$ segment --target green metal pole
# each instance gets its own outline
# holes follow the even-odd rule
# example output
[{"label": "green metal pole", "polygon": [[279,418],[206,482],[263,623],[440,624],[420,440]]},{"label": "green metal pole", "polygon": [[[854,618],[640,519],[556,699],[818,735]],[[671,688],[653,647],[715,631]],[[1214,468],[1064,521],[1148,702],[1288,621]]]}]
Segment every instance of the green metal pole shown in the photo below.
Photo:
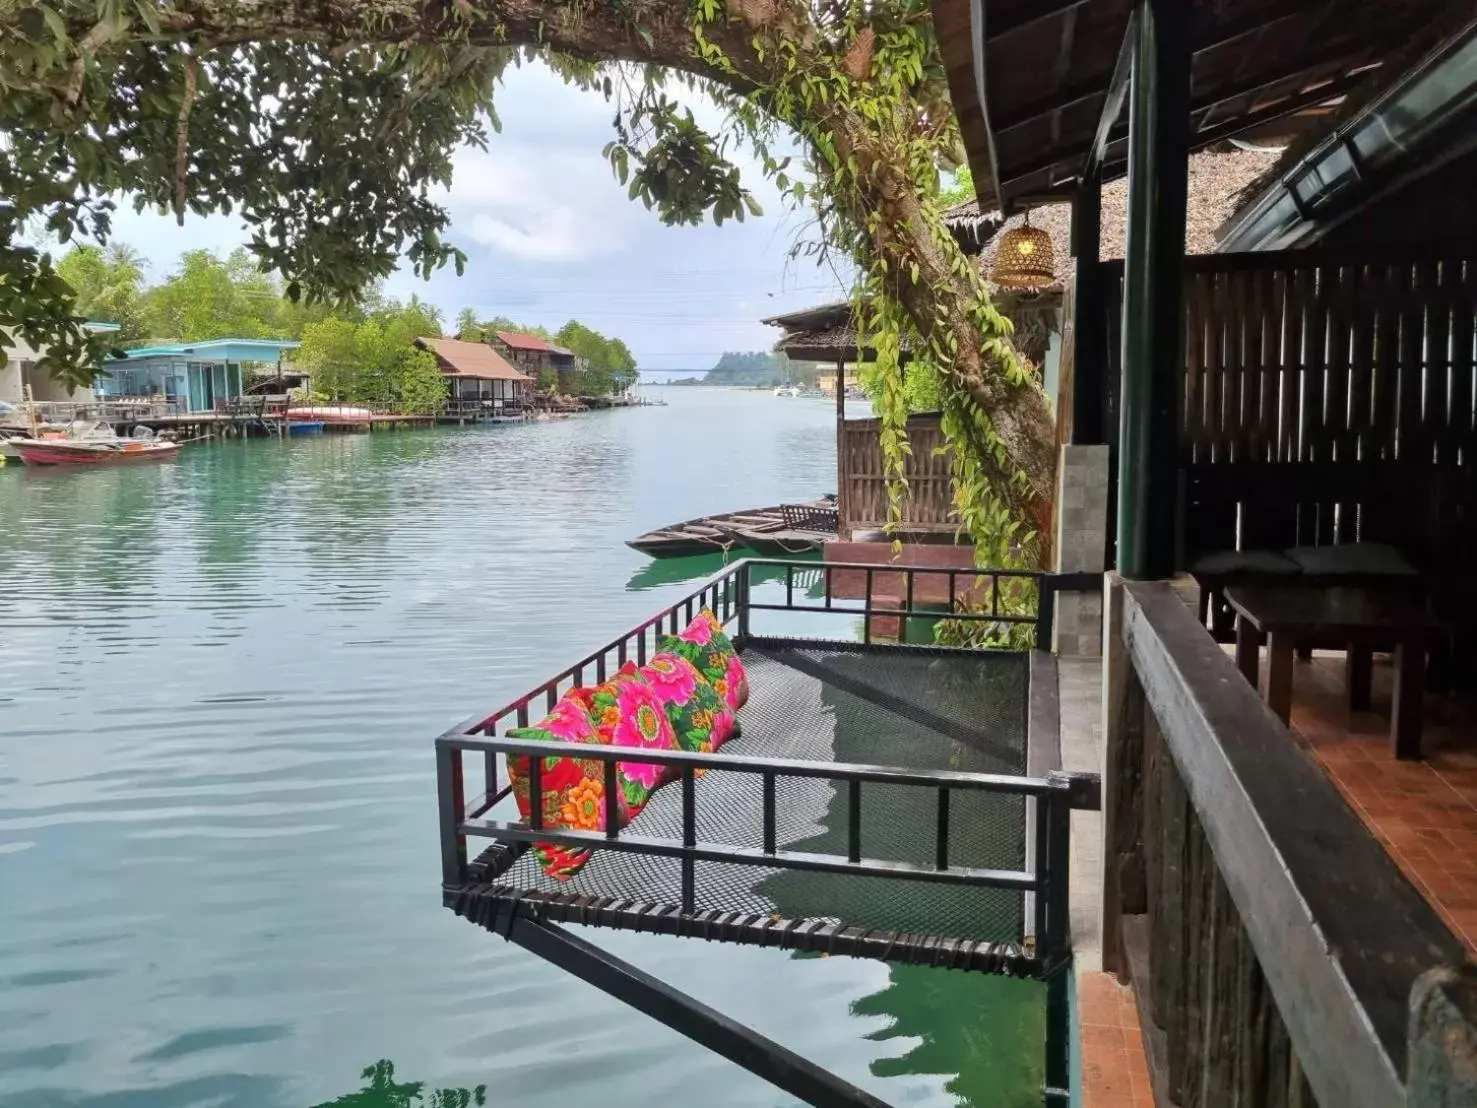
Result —
[{"label": "green metal pole", "polygon": [[1183,371],[1183,269],[1186,217],[1190,72],[1188,6],[1177,0],[1138,0],[1130,101],[1128,226],[1123,300],[1117,545],[1119,570],[1128,578],[1165,578],[1174,572],[1177,486],[1177,403]]}]

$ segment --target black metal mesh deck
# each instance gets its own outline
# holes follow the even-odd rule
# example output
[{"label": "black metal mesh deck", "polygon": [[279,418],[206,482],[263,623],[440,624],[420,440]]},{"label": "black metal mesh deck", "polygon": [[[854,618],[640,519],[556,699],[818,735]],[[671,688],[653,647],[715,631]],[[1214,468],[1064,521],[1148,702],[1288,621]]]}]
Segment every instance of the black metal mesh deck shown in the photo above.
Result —
[{"label": "black metal mesh deck", "polygon": [[[753,693],[741,713],[742,736],[724,750],[754,756],[1009,774],[1024,772],[1028,668],[1025,654],[936,651],[770,640],[751,644],[743,656]],[[698,861],[695,868],[696,910],[833,922],[848,927],[1000,943],[1020,942],[1023,900],[1020,892]],[[544,876],[530,852],[507,865],[508,852],[496,847],[483,855],[477,876],[500,890],[673,906],[681,903],[681,863],[676,859],[600,851],[570,882]],[[1022,797],[958,790],[950,792],[950,865],[1017,870],[1024,868],[1024,806]],[[935,790],[869,783],[862,788],[862,857],[932,865],[935,854]],[[777,843],[781,848],[842,855],[847,851],[847,792],[828,780],[780,778],[776,786]],[[696,834],[699,842],[755,847],[762,846],[762,784],[758,775],[710,772],[696,783]],[[635,834],[681,840],[681,789],[670,784],[659,790],[629,827]]]}]

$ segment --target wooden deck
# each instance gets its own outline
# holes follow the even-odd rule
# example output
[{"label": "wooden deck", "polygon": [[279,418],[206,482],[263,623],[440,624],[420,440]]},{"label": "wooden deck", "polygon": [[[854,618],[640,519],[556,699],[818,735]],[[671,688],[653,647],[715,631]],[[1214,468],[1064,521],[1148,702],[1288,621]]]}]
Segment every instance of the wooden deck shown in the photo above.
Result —
[{"label": "wooden deck", "polygon": [[1320,654],[1296,667],[1291,725],[1295,737],[1307,747],[1402,870],[1475,956],[1477,952],[1477,697],[1428,694],[1422,762],[1397,762],[1389,753],[1388,725],[1392,667],[1376,661],[1373,711],[1350,713],[1345,704],[1342,655]]}]

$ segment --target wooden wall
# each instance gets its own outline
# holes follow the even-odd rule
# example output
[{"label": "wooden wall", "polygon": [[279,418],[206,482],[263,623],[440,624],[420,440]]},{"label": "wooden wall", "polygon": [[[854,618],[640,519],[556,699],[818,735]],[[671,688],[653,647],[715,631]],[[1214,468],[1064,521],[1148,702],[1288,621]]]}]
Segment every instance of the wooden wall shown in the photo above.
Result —
[{"label": "wooden wall", "polygon": [[[880,418],[845,420],[838,438],[838,481],[839,515],[843,532],[852,529],[880,529],[888,520],[887,481],[880,443]],[[903,504],[902,525],[914,531],[945,533],[955,530],[949,456],[936,450],[944,441],[938,414],[922,414],[909,417],[907,434],[912,451],[904,469],[909,488]]]},{"label": "wooden wall", "polygon": [[[1383,461],[1465,463],[1477,444],[1474,379],[1477,293],[1477,250],[1468,247],[1447,254],[1361,247],[1331,247],[1268,253],[1199,256],[1186,259],[1186,359],[1179,394],[1181,458],[1184,462],[1276,462]],[[1122,262],[1108,263],[1107,442],[1117,442]]]}]

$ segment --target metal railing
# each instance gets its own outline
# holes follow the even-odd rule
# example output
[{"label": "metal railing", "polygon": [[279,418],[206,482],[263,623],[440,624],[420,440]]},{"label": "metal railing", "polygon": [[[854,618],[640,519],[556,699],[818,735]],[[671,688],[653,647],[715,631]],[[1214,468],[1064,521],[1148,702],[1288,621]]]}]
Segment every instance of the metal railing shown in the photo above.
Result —
[{"label": "metal railing", "polygon": [[[480,739],[444,736],[436,742],[442,816],[443,884],[454,888],[468,881],[466,837],[482,837],[502,843],[537,843],[675,858],[681,862],[681,910],[696,911],[696,864],[701,861],[779,869],[884,878],[922,883],[987,887],[1032,894],[1035,953],[1044,965],[1053,966],[1069,951],[1068,890],[1070,811],[1096,808],[1095,780],[1056,771],[1041,778],[951,771],[921,771],[898,767],[547,742],[505,738]],[[528,757],[529,796],[541,795],[543,758],[565,756],[601,762],[604,780],[605,830],[596,832],[546,828],[540,804],[532,805],[527,823],[457,816],[461,803],[457,762],[461,752],[482,752],[490,761],[489,793],[506,797],[512,785],[498,789],[497,754]],[[956,792],[981,792],[1036,799],[1035,844],[1030,870],[987,869],[958,865],[949,858],[950,796]],[[932,865],[867,857],[862,840],[863,784],[924,788],[934,792],[935,854]],[[777,841],[776,783],[781,778],[821,779],[846,785],[847,854],[843,855],[781,849]],[[761,849],[698,841],[696,779],[700,772],[754,774],[762,778]],[[682,838],[666,839],[627,833],[621,829],[616,765],[633,762],[676,770],[681,786]]]},{"label": "metal railing", "polygon": [[515,417],[525,413],[527,406],[523,401],[491,397],[479,398],[458,398],[452,397],[444,403],[441,413],[443,417],[458,418],[476,418]]},{"label": "metal railing", "polygon": [[[840,562],[817,563],[758,558],[740,563],[747,567],[784,570],[784,603],[746,602],[740,614],[740,636],[749,633],[749,614],[760,610],[817,613],[863,617],[862,642],[871,645],[879,620],[897,619],[897,641],[909,646],[909,619],[946,619],[962,623],[994,624],[1002,628],[1034,628],[1034,646],[1045,649],[1050,646],[1057,591],[1097,591],[1101,586],[1100,574],[1060,574],[1037,571]],[[797,578],[819,573],[824,593],[820,603],[796,602]],[[920,582],[943,582],[943,590],[920,589]],[[861,596],[846,595],[854,592],[859,579]]]},{"label": "metal railing", "polygon": [[[863,616],[869,626],[874,616],[896,615],[1008,621],[1040,627],[1041,608],[1018,615],[1004,612],[999,602],[1001,582],[1022,580],[1034,584],[1037,597],[1049,597],[1056,586],[1050,575],[1026,572],[751,559],[735,563],[648,619],[493,712],[464,720],[437,740],[439,806],[444,883],[450,888],[468,881],[468,835],[513,844],[537,842],[675,857],[683,861],[683,908],[692,907],[694,864],[705,861],[995,887],[1033,893],[1036,933],[1045,951],[1066,943],[1065,897],[1067,814],[1073,807],[1095,806],[1095,784],[1064,774],[1033,777],[918,770],[895,767],[538,742],[498,737],[500,725],[527,727],[536,711],[551,711],[565,692],[592,679],[599,684],[628,661],[645,664],[663,635],[678,633],[701,609],[710,609],[725,626],[737,624],[736,641],[741,648],[751,637],[750,616],[753,611],[791,611]],[[540,795],[542,763],[538,755],[573,754],[603,763],[607,803],[613,807],[620,792],[612,782],[618,761],[665,766],[682,780],[684,833],[679,841],[620,834],[618,812],[608,811],[604,833],[545,828],[541,812],[533,811],[527,825],[481,818],[513,788],[499,765],[499,755],[529,756],[530,795]],[[1018,871],[983,870],[955,865],[948,857],[949,796],[956,791],[982,791],[1037,799],[1033,869]],[[865,783],[899,784],[935,790],[936,853],[932,866],[867,859],[860,842],[862,787]],[[849,792],[847,854],[833,856],[781,850],[775,842],[775,782],[782,777],[822,778],[844,784]],[[694,782],[699,770],[760,775],[763,789],[762,850],[698,842],[695,837]],[[956,602],[944,612],[914,605],[915,576],[943,576],[957,599],[959,577],[987,582],[991,603],[969,612]],[[901,606],[876,605],[872,585],[883,572],[904,577],[907,602]],[[860,604],[837,603],[831,592],[837,573],[864,573],[867,587]],[[462,756],[482,754],[484,792],[467,802]],[[784,587],[784,603],[754,601],[750,575],[764,569],[767,584]],[[810,605],[795,598],[796,582],[817,576],[826,589],[824,601]]]},{"label": "metal railing", "polygon": [[[462,915],[478,897],[496,901],[499,932],[584,976],[591,967],[547,936],[563,934],[539,913],[565,900],[583,923],[599,898],[544,895],[542,910],[519,905],[527,890],[494,885],[533,844],[674,859],[681,865],[678,904],[606,899],[605,914],[633,912],[635,928],[712,938],[715,912],[699,910],[699,863],[887,879],[917,884],[997,889],[1022,895],[1025,921],[1020,943],[977,943],[967,936],[885,932],[816,921],[775,923],[781,929],[798,925],[797,946],[879,958],[974,958],[967,966],[1036,976],[1047,981],[1044,1102],[1057,1108],[1068,1104],[1069,1011],[1067,965],[1071,955],[1069,893],[1071,811],[1101,807],[1098,776],[1053,771],[1020,776],[783,758],[534,741],[497,734],[504,721],[527,727],[535,706],[551,711],[568,688],[606,679],[613,666],[646,661],[664,634],[675,633],[705,607],[727,626],[737,624],[736,646],[785,642],[751,634],[751,613],[758,611],[817,612],[864,618],[864,642],[849,649],[871,649],[871,620],[880,615],[1008,621],[1034,627],[1040,643],[1049,641],[1052,597],[1059,588],[1089,588],[1088,580],[1024,572],[753,559],[736,563],[642,623],[494,712],[464,721],[435,742],[443,893]],[[541,802],[531,804],[526,822],[491,818],[488,812],[514,788],[498,757],[526,759],[529,797],[541,797],[545,757],[572,757],[601,764],[605,828],[588,832],[547,826]],[[951,797],[983,793],[1023,799],[1027,852],[1021,869],[993,869],[961,864],[950,852]],[[933,858],[900,862],[871,856],[862,835],[866,796],[884,785],[932,791]],[[828,780],[846,793],[846,852],[825,853],[787,849],[778,838],[778,781],[795,778]],[[760,778],[759,847],[699,839],[699,774],[733,774]],[[619,763],[663,766],[671,788],[680,788],[680,832],[660,837],[621,826]],[[743,912],[716,912],[734,940],[769,944],[770,917],[742,922]],[[836,601],[837,574],[860,573],[865,585],[859,604]],[[917,578],[946,578],[947,604],[923,608]],[[465,756],[482,755],[484,793],[467,803]],[[902,603],[878,604],[874,587],[884,572],[902,581]],[[795,588],[819,581],[826,591],[820,604],[797,601]],[[755,575],[765,589],[783,588],[784,603],[754,600]],[[1014,588],[1035,604],[1008,611],[1002,597]],[[468,860],[468,839],[491,840],[475,864]],[[678,1027],[693,1035],[692,1012],[684,1006]],[[515,928],[512,915],[527,910],[537,922]],[[967,605],[956,587],[961,577],[970,581]],[[1054,716],[1045,745],[1059,744]],[[927,650],[907,643],[891,649]]]}]

